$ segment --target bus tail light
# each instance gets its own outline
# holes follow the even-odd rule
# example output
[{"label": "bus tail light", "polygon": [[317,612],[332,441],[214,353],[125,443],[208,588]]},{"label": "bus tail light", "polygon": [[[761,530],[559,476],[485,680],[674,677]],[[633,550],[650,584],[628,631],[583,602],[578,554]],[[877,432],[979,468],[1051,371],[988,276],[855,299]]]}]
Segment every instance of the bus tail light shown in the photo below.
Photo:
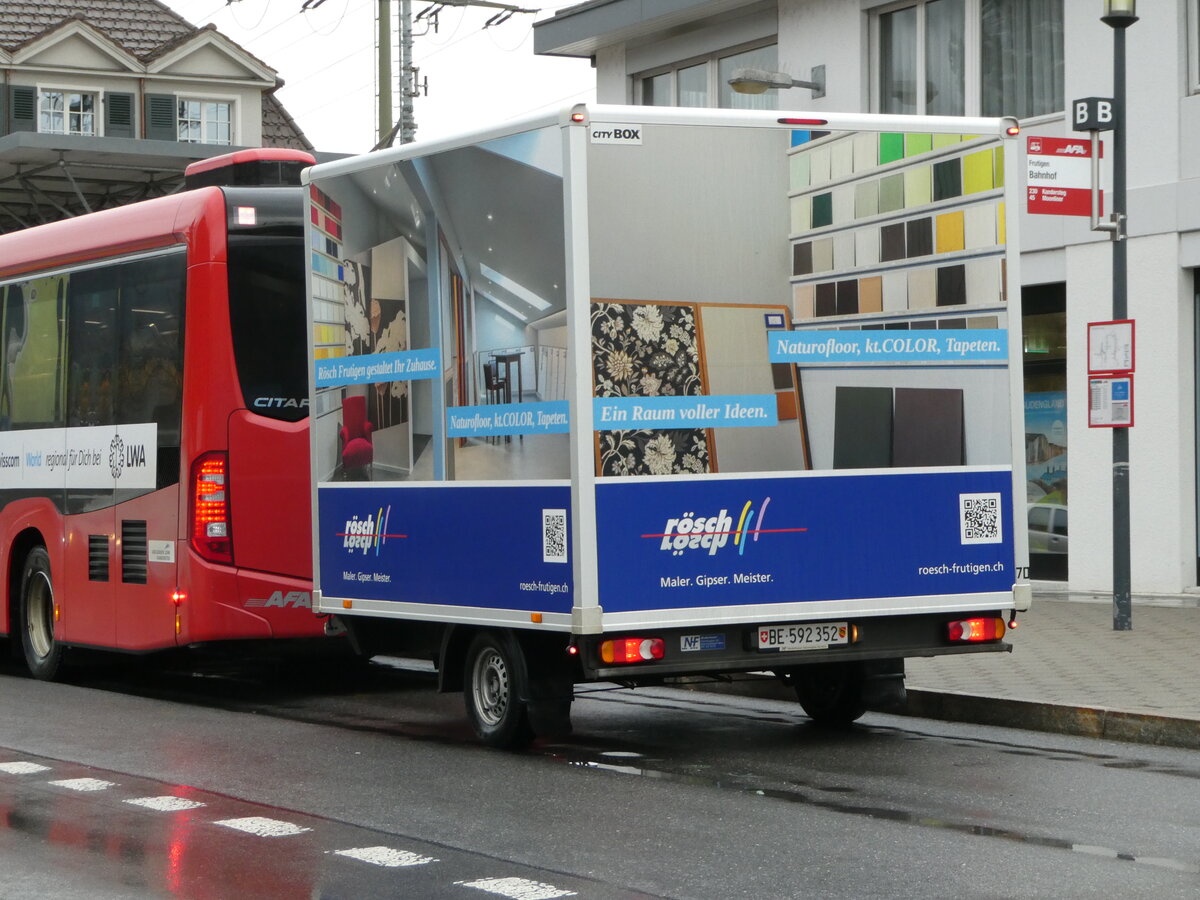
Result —
[{"label": "bus tail light", "polygon": [[626,637],[613,640],[606,640],[600,644],[600,657],[606,664],[629,664],[664,659],[665,642],[660,638]]},{"label": "bus tail light", "polygon": [[947,626],[947,635],[949,640],[953,642],[985,642],[1001,640],[1005,633],[1004,619],[997,617],[981,617],[964,620],[949,622]]},{"label": "bus tail light", "polygon": [[229,513],[227,474],[227,455],[223,452],[210,452],[197,458],[193,465],[191,475],[191,542],[193,549],[203,558],[215,563],[233,564],[233,553]]}]

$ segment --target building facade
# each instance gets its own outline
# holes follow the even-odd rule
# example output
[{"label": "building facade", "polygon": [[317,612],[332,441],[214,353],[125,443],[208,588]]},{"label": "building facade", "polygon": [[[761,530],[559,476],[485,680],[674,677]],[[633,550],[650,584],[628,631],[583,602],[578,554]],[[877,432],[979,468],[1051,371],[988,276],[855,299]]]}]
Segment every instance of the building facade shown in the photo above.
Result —
[{"label": "building facade", "polygon": [[[1102,3],[1059,0],[675,0],[595,0],[564,9],[535,25],[535,53],[592,58],[599,103],[769,107],[794,110],[1020,117],[1022,155],[1029,137],[1077,137],[1065,112],[1074,98],[1112,96],[1112,30],[1101,21]],[[1200,259],[1200,157],[1188,150],[1200,133],[1200,13],[1197,0],[1166,0],[1139,5],[1140,20],[1127,30],[1129,316],[1136,321],[1135,425],[1129,434],[1133,593],[1175,596],[1196,591],[1200,576],[1197,403],[1200,368],[1197,274]],[[1087,217],[1033,214],[1022,209],[1020,235],[1030,544],[1034,578],[1061,580],[1071,591],[1105,593],[1112,591],[1112,436],[1109,429],[1088,427],[1088,323],[1112,319],[1112,250],[1107,234],[1092,232]],[[752,96],[734,94],[726,82],[733,69],[743,66],[777,70],[807,82],[824,69],[824,96],[800,88]],[[1110,164],[1105,159],[1102,181],[1111,185]]]},{"label": "building facade", "polygon": [[281,84],[275,71],[209,25],[198,29],[156,0],[111,0],[91,5],[63,0],[0,0],[0,230],[8,230],[176,190],[184,167],[192,161],[240,147],[283,147],[309,151],[313,148],[273,94]]}]

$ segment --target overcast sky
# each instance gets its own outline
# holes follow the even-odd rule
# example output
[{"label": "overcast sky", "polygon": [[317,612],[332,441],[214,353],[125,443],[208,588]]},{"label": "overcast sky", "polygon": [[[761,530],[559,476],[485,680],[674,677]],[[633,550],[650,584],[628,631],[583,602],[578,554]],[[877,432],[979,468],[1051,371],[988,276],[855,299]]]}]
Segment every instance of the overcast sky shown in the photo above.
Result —
[{"label": "overcast sky", "polygon": [[[374,20],[379,0],[324,0],[318,8],[302,13],[302,0],[162,0],[197,27],[210,23],[278,72],[286,84],[277,96],[319,151],[365,152],[374,144],[376,109]],[[440,11],[436,32],[424,18],[414,23],[414,58],[421,82],[428,78],[428,94],[414,100],[418,140],[437,138],[501,120],[579,100],[594,100],[595,75],[587,60],[534,56],[532,23],[580,0],[544,0],[519,6],[541,10],[535,15],[518,13],[504,23],[486,29],[483,25],[497,10],[447,7]],[[431,0],[412,0],[413,17],[435,5]]]}]

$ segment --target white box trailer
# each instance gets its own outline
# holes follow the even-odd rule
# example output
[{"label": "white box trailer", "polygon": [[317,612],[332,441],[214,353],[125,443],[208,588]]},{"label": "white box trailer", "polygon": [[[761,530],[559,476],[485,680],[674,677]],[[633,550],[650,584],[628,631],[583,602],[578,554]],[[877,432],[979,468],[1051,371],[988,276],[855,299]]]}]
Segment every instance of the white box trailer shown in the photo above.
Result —
[{"label": "white box trailer", "polygon": [[793,684],[806,713],[822,721],[852,721],[869,706],[902,699],[905,657],[1007,650],[1005,623],[1028,604],[1020,297],[1016,235],[1018,175],[1014,120],[579,106],[450,139],[402,146],[311,168],[309,186],[314,609],[343,625],[362,652],[419,655],[436,663],[442,690],[463,690],[473,727],[487,744],[510,745],[568,729],[573,685],[596,680],[631,685],[768,671]]}]

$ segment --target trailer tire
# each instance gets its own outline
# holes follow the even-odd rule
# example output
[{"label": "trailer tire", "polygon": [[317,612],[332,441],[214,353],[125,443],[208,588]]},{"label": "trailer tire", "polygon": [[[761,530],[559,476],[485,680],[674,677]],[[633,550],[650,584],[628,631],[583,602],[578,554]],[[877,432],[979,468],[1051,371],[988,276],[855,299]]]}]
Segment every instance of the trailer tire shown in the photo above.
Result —
[{"label": "trailer tire", "polygon": [[476,735],[487,746],[504,749],[520,749],[528,745],[534,736],[529,720],[526,702],[528,677],[524,657],[515,639],[507,633],[485,631],[476,635],[469,645],[464,664],[464,696],[467,714]]},{"label": "trailer tire", "polygon": [[861,666],[851,663],[835,663],[799,667],[794,671],[792,680],[799,701],[806,714],[818,724],[830,726],[844,726],[850,724],[862,716],[866,710],[863,687],[864,681]]},{"label": "trailer tire", "polygon": [[58,676],[66,649],[54,637],[54,591],[48,554],[44,547],[36,546],[27,555],[22,571],[20,594],[19,626],[24,657],[30,673],[39,680],[52,681]]}]

